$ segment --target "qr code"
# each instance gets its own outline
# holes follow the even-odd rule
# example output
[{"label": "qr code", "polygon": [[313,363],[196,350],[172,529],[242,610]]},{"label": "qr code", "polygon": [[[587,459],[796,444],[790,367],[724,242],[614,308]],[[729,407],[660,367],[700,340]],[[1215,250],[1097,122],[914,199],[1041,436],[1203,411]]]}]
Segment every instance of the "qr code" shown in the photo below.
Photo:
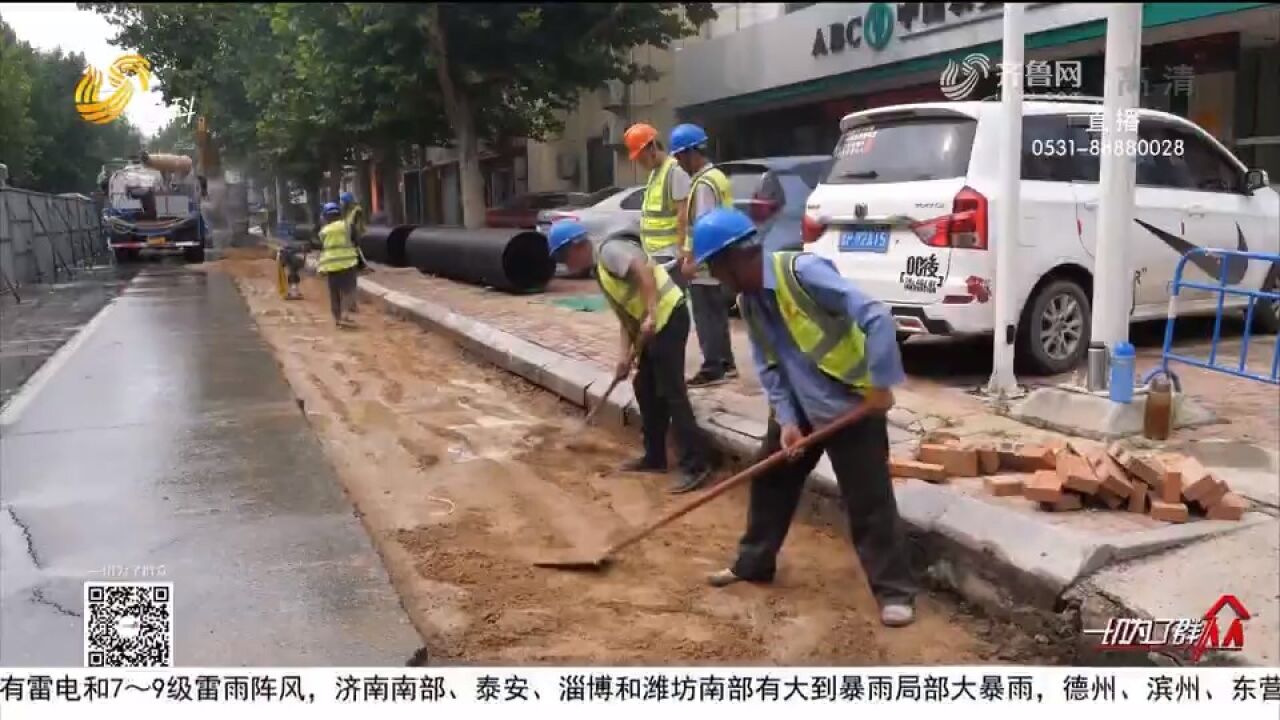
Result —
[{"label": "qr code", "polygon": [[84,586],[84,659],[86,667],[117,667],[121,668],[172,667],[173,583],[86,582]]}]

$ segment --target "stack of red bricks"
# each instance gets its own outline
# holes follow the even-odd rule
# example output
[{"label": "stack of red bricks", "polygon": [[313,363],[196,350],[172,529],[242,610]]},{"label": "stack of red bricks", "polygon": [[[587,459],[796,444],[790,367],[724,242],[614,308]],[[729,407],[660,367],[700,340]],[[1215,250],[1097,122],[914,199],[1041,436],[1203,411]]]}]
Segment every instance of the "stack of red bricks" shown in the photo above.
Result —
[{"label": "stack of red bricks", "polygon": [[945,482],[948,478],[986,476],[985,487],[994,496],[1021,496],[1036,502],[1045,511],[1069,511],[1091,506],[1147,514],[1157,520],[1175,523],[1187,522],[1193,513],[1215,520],[1240,520],[1249,503],[1193,458],[1169,454],[1159,455],[1137,452],[1117,442],[1106,449],[1090,450],[1067,443],[1057,447],[1021,446],[1009,443],[970,447],[953,439],[921,444],[916,460],[893,459],[890,466],[894,477],[915,478],[931,482]]}]

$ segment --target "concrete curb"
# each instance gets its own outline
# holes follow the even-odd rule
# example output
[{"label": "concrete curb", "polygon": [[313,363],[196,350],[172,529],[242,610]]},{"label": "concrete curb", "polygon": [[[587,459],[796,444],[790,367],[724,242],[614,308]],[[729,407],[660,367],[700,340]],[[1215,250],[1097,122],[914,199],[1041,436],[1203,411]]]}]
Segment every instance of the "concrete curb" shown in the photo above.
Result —
[{"label": "concrete curb", "polygon": [[[1086,576],[1110,564],[1133,559],[1247,527],[1249,523],[1200,522],[1190,525],[1174,525],[1123,535],[1117,540],[1104,535],[1090,536],[1057,527],[942,486],[911,480],[895,485],[899,511],[910,532],[923,544],[932,576],[989,611],[1004,616],[1026,615],[1026,604],[1041,614],[1033,623],[1045,628],[1045,616],[1056,616],[1061,610],[1063,595]],[[575,360],[434,303],[383,287],[369,277],[360,277],[358,287],[364,295],[381,303],[388,312],[416,323],[430,331],[441,332],[480,357],[553,392],[578,406],[596,406],[611,377],[592,363]],[[763,423],[731,413],[698,411],[699,423],[722,451],[742,459],[755,454],[765,430]],[[626,426],[640,425],[631,387],[622,383],[608,400],[599,417]],[[810,477],[809,490],[819,498],[838,498],[837,482],[825,457]]]}]

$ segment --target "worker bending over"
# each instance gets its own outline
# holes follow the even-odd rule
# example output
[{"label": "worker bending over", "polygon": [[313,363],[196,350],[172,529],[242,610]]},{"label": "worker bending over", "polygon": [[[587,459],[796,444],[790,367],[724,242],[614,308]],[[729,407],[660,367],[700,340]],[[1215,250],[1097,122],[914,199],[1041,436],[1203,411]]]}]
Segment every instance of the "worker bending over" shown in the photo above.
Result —
[{"label": "worker bending over", "polygon": [[624,143],[631,159],[639,164],[648,174],[642,205],[640,235],[644,251],[655,264],[663,265],[682,292],[687,286],[687,279],[677,271],[686,230],[685,215],[681,209],[689,195],[691,183],[689,176],[672,157],[663,151],[657,130],[647,123],[636,123],[624,132]]},{"label": "worker bending over", "polygon": [[336,325],[341,328],[352,327],[344,314],[348,306],[347,296],[355,294],[359,259],[355,246],[351,243],[349,231],[341,216],[341,210],[337,204],[331,202],[324,205],[321,213],[324,224],[320,232],[322,249],[316,270],[327,277],[331,304],[331,310]]},{"label": "worker bending over", "polygon": [[[721,285],[703,268],[692,261],[690,239],[686,233],[681,250],[680,272],[690,283],[689,292],[695,329],[703,359],[700,369],[687,383],[693,388],[715,385],[738,376],[731,345],[728,313],[730,301]],[[681,206],[684,227],[688,227],[700,217],[715,208],[733,208],[732,189],[728,178],[710,162],[706,155],[707,134],[700,126],[682,123],[671,131],[669,148],[681,168],[692,176],[688,201]]]},{"label": "worker bending over", "polygon": [[662,473],[667,470],[666,436],[669,427],[673,429],[679,452],[680,476],[670,490],[675,493],[692,491],[705,484],[713,467],[712,447],[697,425],[684,382],[685,351],[690,325],[684,296],[664,267],[649,263],[640,248],[625,239],[609,239],[596,249],[583,226],[573,221],[559,221],[549,231],[549,248],[554,258],[578,274],[595,264],[597,280],[620,322],[620,355],[614,377],[624,380],[630,373],[631,357],[638,352],[638,363],[633,385],[642,420],[644,455],[623,465],[625,471]]},{"label": "worker bending over", "polygon": [[748,327],[758,373],[768,397],[771,411],[762,456],[793,447],[806,435],[867,402],[877,411],[838,433],[820,447],[814,447],[753,481],[746,529],[734,565],[708,578],[718,588],[741,580],[769,583],[776,572],[776,557],[784,541],[808,475],[825,450],[836,475],[856,552],[881,610],[881,621],[888,626],[904,626],[914,619],[913,602],[917,587],[910,568],[904,530],[898,514],[888,463],[889,446],[885,413],[893,404],[892,387],[905,379],[895,335],[895,325],[887,308],[841,277],[828,260],[803,252],[764,253],[752,220],[737,210],[717,209],[697,220],[693,230],[694,262],[709,264],[712,275],[739,294],[739,307]]}]

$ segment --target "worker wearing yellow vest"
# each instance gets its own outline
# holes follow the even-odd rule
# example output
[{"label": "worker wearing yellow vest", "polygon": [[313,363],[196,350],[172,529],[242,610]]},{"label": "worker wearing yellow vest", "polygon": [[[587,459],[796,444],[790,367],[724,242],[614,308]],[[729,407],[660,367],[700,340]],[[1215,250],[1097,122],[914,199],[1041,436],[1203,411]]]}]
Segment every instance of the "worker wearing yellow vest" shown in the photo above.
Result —
[{"label": "worker wearing yellow vest", "polygon": [[[694,324],[703,358],[700,370],[686,382],[690,388],[706,387],[722,383],[738,376],[730,338],[728,313],[731,300],[722,287],[704,268],[700,268],[692,261],[690,239],[686,234],[679,270],[690,283],[689,292]],[[680,165],[692,178],[688,200],[681,207],[686,227],[692,225],[698,218],[716,208],[733,208],[732,190],[728,178],[710,162],[706,155],[707,133],[695,124],[680,124],[671,131],[669,150]]]},{"label": "worker wearing yellow vest", "polygon": [[747,528],[733,566],[708,578],[717,588],[739,581],[770,582],[776,572],[776,557],[787,534],[807,477],[825,450],[836,476],[856,551],[880,609],[882,624],[895,627],[912,623],[917,586],[910,567],[904,530],[898,512],[888,465],[889,445],[885,412],[894,404],[891,388],[905,380],[897,343],[895,323],[886,306],[861,292],[841,276],[828,260],[808,253],[779,251],[765,255],[752,219],[734,209],[718,209],[701,217],[694,225],[692,243],[695,262],[709,264],[712,275],[739,294],[739,307],[749,329],[757,371],[772,408],[762,454],[793,448],[808,432],[827,425],[864,402],[877,411],[839,432],[822,445],[791,456],[793,460],[755,479],[751,487]]},{"label": "worker wearing yellow vest", "polygon": [[690,322],[684,296],[664,267],[649,262],[640,248],[627,239],[608,239],[595,248],[583,225],[567,220],[554,223],[548,234],[548,246],[554,258],[576,274],[594,265],[600,288],[620,321],[620,357],[614,376],[623,380],[630,374],[631,356],[638,350],[638,362],[633,385],[642,420],[644,455],[623,465],[625,471],[663,473],[667,470],[666,436],[669,428],[675,431],[681,475],[670,489],[674,493],[688,492],[705,485],[716,459],[711,445],[697,425],[687,393],[683,373]]},{"label": "worker wearing yellow vest", "polygon": [[344,312],[348,305],[347,297],[356,292],[359,257],[355,247],[351,242],[348,229],[341,216],[341,210],[337,204],[330,202],[323,205],[322,214],[323,226],[320,232],[322,249],[316,270],[327,277],[333,317],[336,325],[341,328],[351,327],[350,322],[345,319]]},{"label": "worker wearing yellow vest", "polygon": [[[360,247],[360,240],[364,235],[368,225],[363,208],[357,201],[353,193],[345,191],[339,194],[340,207],[343,221],[347,226],[351,244],[355,247],[358,254],[358,269],[363,270],[367,265]],[[358,313],[358,293],[352,292],[346,296],[349,312]]]},{"label": "worker wearing yellow vest", "polygon": [[641,238],[643,249],[652,261],[665,267],[682,291],[687,287],[687,280],[678,270],[683,242],[687,228],[681,208],[689,194],[691,182],[688,175],[673,158],[664,151],[656,129],[645,123],[636,123],[624,132],[624,143],[631,159],[639,164],[648,173],[641,211]]}]

